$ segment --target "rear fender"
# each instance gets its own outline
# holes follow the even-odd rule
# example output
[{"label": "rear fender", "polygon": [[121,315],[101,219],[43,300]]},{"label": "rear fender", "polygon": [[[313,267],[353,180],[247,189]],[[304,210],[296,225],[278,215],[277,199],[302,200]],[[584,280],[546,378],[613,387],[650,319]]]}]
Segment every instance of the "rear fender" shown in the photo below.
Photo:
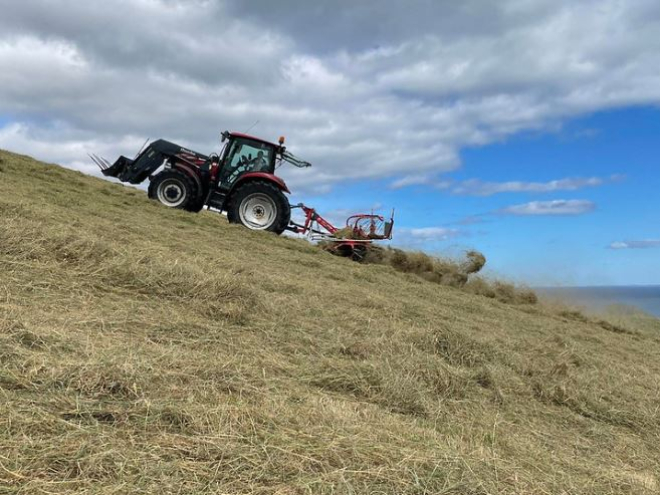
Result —
[{"label": "rear fender", "polygon": [[256,179],[272,183],[279,189],[291,195],[291,193],[284,181],[279,177],[273,174],[265,172],[249,172],[240,176],[236,182],[235,182],[230,191],[230,194],[240,185],[248,181],[254,180]]}]

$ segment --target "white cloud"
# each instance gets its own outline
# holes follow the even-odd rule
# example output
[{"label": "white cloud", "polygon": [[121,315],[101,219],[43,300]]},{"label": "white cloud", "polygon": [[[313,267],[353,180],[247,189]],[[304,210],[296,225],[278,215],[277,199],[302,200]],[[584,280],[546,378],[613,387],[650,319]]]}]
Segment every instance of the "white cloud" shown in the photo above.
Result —
[{"label": "white cloud", "polygon": [[390,183],[390,188],[397,189],[414,185],[426,185],[438,189],[451,189],[452,193],[461,195],[486,196],[502,193],[543,193],[559,191],[572,191],[587,187],[596,187],[611,182],[620,182],[626,178],[621,174],[615,174],[605,178],[598,177],[580,178],[566,178],[544,182],[513,181],[499,182],[487,182],[476,179],[454,182],[450,180],[440,180],[430,175],[411,175],[402,177]]},{"label": "white cloud", "polygon": [[580,215],[594,210],[596,206],[593,202],[586,200],[554,200],[550,201],[534,201],[522,204],[510,206],[501,210],[499,213],[515,215]]},{"label": "white cloud", "polygon": [[431,241],[438,241],[447,240],[461,235],[461,232],[457,229],[442,227],[425,227],[421,228],[400,229],[404,232],[402,233],[409,235],[416,240]]},{"label": "white cloud", "polygon": [[594,187],[602,185],[609,181],[620,180],[618,175],[603,179],[598,177],[582,178],[567,178],[545,182],[529,182],[519,181],[497,182],[485,182],[475,179],[464,181],[457,184],[451,191],[457,194],[480,196],[489,196],[500,193],[541,193],[559,191],[572,191],[587,187]]},{"label": "white cloud", "polygon": [[[50,128],[33,127],[15,122],[0,129],[0,148],[27,154],[46,157],[55,156],[70,164],[76,169],[92,175],[103,177],[96,165],[89,160],[87,154],[88,150],[94,150],[102,155],[110,153],[118,145],[127,149],[138,149],[145,141],[129,136],[124,136],[119,143],[103,141],[103,137],[73,129],[61,123],[56,123]],[[46,159],[47,162],[55,161]]]},{"label": "white cloud", "polygon": [[408,175],[400,178],[392,182],[389,186],[393,189],[399,189],[405,187],[416,185],[425,185],[430,183],[434,180],[431,176],[420,174],[415,175]]},{"label": "white cloud", "polygon": [[638,240],[622,241],[612,242],[608,247],[611,249],[642,249],[655,248],[660,247],[660,239],[648,239],[644,240]]},{"label": "white cloud", "polygon": [[450,187],[452,183],[448,180],[441,180],[429,175],[421,174],[411,175],[405,176],[391,182],[389,187],[392,189],[399,189],[405,187],[419,185],[427,185],[436,189],[442,190]]},{"label": "white cloud", "polygon": [[[117,154],[133,154],[146,137],[171,139],[201,152],[218,151],[217,133],[226,128],[244,130],[258,120],[254,133],[272,140],[285,133],[290,150],[315,164],[311,170],[284,172],[298,191],[329,191],[335,183],[363,179],[388,179],[394,188],[423,182],[440,189],[449,185],[435,178],[460,166],[460,149],[504,139],[522,130],[553,129],[564,119],[589,112],[635,104],[660,104],[660,4],[654,0],[623,2],[612,0],[579,2],[540,0],[535,2],[467,0],[458,4],[412,0],[404,10],[394,2],[341,2],[318,0],[312,9],[302,1],[282,0],[274,10],[270,2],[144,0],[112,0],[96,2],[34,0],[14,3],[0,17],[0,111],[25,129],[18,135],[13,127],[5,128],[3,146],[80,169],[88,151],[102,151],[111,161]],[[565,183],[552,190],[571,190]],[[530,188],[508,184],[505,188]]]}]

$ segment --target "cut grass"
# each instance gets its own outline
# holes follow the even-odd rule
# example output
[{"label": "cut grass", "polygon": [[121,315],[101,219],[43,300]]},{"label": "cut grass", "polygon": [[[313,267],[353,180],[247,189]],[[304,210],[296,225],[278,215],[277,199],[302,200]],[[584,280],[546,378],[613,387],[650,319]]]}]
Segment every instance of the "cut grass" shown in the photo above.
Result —
[{"label": "cut grass", "polygon": [[148,200],[143,192],[0,151],[0,492],[16,494],[51,493],[232,493],[555,494],[658,493],[660,465],[659,375],[660,321],[651,318],[597,317],[538,304],[514,304],[517,291],[472,277],[462,289],[432,283],[390,265],[363,265],[329,255],[303,241],[247,231],[212,213],[191,214],[167,209]]},{"label": "cut grass", "polygon": [[415,252],[394,248],[384,249],[378,246],[371,246],[362,262],[369,264],[391,265],[397,271],[416,275],[427,281],[456,288],[462,289],[469,293],[496,299],[503,303],[516,304],[535,304],[539,301],[533,290],[526,288],[518,287],[513,284],[473,276],[481,270],[486,263],[486,258],[482,253],[472,250],[465,252],[465,260],[460,261],[429,255],[423,252]]}]

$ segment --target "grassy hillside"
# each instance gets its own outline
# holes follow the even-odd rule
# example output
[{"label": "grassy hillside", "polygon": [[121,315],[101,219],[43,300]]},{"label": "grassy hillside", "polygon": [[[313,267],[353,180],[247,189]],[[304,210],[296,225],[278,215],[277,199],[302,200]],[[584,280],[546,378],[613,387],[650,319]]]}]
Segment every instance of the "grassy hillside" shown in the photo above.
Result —
[{"label": "grassy hillside", "polygon": [[0,493],[173,494],[213,493],[324,494],[652,494],[660,489],[660,320],[646,319],[633,326],[614,325],[536,304],[511,304],[432,283],[386,266],[357,264],[330,255],[301,241],[247,231],[212,213],[192,214],[170,210],[148,200],[143,192],[0,151]]}]

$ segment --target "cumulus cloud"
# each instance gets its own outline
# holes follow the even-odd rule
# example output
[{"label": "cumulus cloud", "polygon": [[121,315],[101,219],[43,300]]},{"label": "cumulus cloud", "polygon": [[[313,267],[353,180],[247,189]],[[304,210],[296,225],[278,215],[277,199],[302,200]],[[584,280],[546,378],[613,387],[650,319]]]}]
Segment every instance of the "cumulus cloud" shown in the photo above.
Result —
[{"label": "cumulus cloud", "polygon": [[417,185],[426,185],[438,189],[451,189],[452,194],[476,196],[490,196],[502,193],[545,193],[559,191],[572,191],[588,187],[596,187],[611,182],[619,182],[626,177],[621,174],[615,174],[605,178],[597,177],[582,178],[580,177],[559,179],[545,182],[515,181],[497,182],[487,182],[476,179],[472,179],[456,182],[449,180],[441,180],[435,177],[427,175],[411,175],[402,177],[390,183],[390,188],[395,189]]},{"label": "cumulus cloud", "polygon": [[638,240],[620,241],[612,242],[608,247],[611,249],[642,249],[655,248],[660,247],[660,239],[648,239],[644,240]]},{"label": "cumulus cloud", "polygon": [[430,176],[421,174],[415,175],[408,175],[391,182],[390,187],[393,189],[399,189],[405,187],[419,185],[426,185],[431,183],[434,179]]},{"label": "cumulus cloud", "polygon": [[449,188],[453,183],[449,180],[441,180],[429,175],[419,174],[414,175],[408,175],[395,180],[390,183],[390,189],[400,189],[405,187],[423,185],[429,186],[440,190]]},{"label": "cumulus cloud", "polygon": [[594,210],[596,206],[593,202],[586,200],[554,200],[550,201],[534,201],[522,204],[510,206],[501,210],[500,213],[514,215],[580,215]]},{"label": "cumulus cloud", "polygon": [[496,182],[485,182],[475,179],[464,181],[457,184],[451,191],[457,194],[480,196],[489,196],[500,193],[542,193],[560,191],[572,191],[587,187],[594,187],[602,185],[609,181],[619,180],[619,175],[606,178],[593,177],[587,178],[567,178],[543,182],[530,182],[518,181]]},{"label": "cumulus cloud", "polygon": [[448,184],[433,178],[459,167],[462,147],[488,144],[524,130],[549,128],[572,116],[629,104],[660,104],[660,3],[650,0],[623,3],[616,0],[578,2],[542,0],[536,2],[467,0],[459,3],[410,0],[405,9],[392,0],[375,3],[340,0],[317,0],[312,7],[301,0],[283,0],[275,7],[267,0],[112,0],[96,2],[32,0],[4,8],[0,20],[0,113],[22,128],[6,127],[4,147],[87,171],[84,151],[102,151],[109,159],[136,151],[146,137],[164,137],[205,153],[218,150],[217,134],[225,128],[244,130],[259,121],[252,132],[269,139],[285,133],[290,150],[315,164],[312,170],[283,172],[300,192],[327,192],[337,183],[359,179],[388,179],[394,188],[424,182],[442,188]]},{"label": "cumulus cloud", "polygon": [[420,240],[431,240],[438,241],[445,240],[456,237],[462,234],[458,229],[443,227],[425,227],[421,228],[417,228],[403,229],[405,233],[410,235],[413,239]]}]

